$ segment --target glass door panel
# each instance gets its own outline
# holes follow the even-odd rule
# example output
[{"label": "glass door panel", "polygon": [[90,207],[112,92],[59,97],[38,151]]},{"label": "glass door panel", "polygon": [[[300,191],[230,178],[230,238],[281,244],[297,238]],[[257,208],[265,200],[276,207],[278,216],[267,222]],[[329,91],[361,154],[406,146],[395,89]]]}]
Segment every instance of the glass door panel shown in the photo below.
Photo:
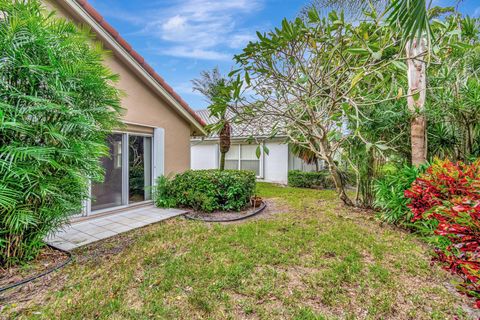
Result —
[{"label": "glass door panel", "polygon": [[152,138],[143,136],[129,135],[129,203],[133,203],[145,201],[151,199],[152,171]]},{"label": "glass door panel", "polygon": [[122,134],[112,134],[107,139],[107,144],[109,148],[109,157],[105,157],[100,160],[105,170],[105,178],[103,183],[92,183],[92,200],[91,209],[92,211],[99,210],[122,205],[122,190],[123,180],[122,169],[123,165],[122,156]]}]

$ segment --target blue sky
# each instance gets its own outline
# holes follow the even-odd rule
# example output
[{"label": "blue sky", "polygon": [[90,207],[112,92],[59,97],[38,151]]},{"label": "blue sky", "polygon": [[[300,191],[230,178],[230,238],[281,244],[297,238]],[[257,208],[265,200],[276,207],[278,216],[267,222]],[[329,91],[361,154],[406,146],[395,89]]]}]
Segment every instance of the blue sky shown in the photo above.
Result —
[{"label": "blue sky", "polygon": [[[283,17],[293,18],[309,0],[142,0],[90,0],[91,4],[97,9],[148,62],[195,110],[205,108],[207,104],[203,97],[197,93],[192,92],[191,80],[198,77],[200,72],[218,66],[223,73],[228,73],[233,66],[232,58],[235,53],[239,53],[248,42],[255,39],[257,31],[267,31],[280,24]],[[459,7],[461,11],[472,16],[480,16],[480,0],[464,0]],[[443,6],[450,5],[455,2],[448,0],[434,0],[435,4]]]}]

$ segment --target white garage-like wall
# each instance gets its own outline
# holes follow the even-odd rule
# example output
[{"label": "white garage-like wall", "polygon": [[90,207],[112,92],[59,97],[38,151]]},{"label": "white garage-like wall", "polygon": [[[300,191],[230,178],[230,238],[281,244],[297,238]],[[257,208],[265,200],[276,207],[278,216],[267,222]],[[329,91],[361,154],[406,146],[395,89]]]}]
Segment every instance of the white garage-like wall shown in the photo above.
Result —
[{"label": "white garage-like wall", "polygon": [[288,181],[288,164],[289,154],[288,145],[284,143],[276,142],[266,142],[265,145],[269,150],[269,154],[267,156],[265,153],[264,164],[264,180],[268,182],[272,182],[286,184]]},{"label": "white garage-like wall", "polygon": [[191,147],[191,169],[197,170],[206,169],[214,169],[218,168],[219,164],[219,155],[218,144],[212,143],[206,143],[192,142]]},{"label": "white garage-like wall", "polygon": [[[271,141],[272,142],[265,142],[265,146],[269,149],[269,154],[268,154],[262,152],[263,159],[262,163],[263,169],[262,171],[263,175],[261,180],[268,182],[287,184],[288,180],[288,175],[289,153],[288,145],[284,143]],[[218,143],[214,142],[197,141],[193,141],[191,145],[191,169],[195,170],[208,169],[217,169],[219,166],[219,148]]]}]

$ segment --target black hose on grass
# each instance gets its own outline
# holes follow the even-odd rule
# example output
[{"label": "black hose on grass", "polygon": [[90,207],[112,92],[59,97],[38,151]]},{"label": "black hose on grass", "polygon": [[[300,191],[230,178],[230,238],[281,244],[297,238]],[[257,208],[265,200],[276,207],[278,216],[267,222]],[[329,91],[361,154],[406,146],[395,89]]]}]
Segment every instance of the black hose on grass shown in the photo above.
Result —
[{"label": "black hose on grass", "polygon": [[235,218],[229,219],[206,219],[192,216],[188,213],[184,215],[185,218],[191,220],[207,222],[231,222],[243,220],[250,218],[262,212],[266,207],[266,203],[264,202],[263,201],[259,208],[252,213],[251,213],[247,215]]},{"label": "black hose on grass", "polygon": [[71,252],[58,248],[48,245],[51,248],[67,254],[68,258],[67,260],[50,269],[47,270],[39,274],[34,276],[20,281],[0,288],[0,293],[17,287],[28,283],[45,276],[64,267],[68,264],[73,260]]}]

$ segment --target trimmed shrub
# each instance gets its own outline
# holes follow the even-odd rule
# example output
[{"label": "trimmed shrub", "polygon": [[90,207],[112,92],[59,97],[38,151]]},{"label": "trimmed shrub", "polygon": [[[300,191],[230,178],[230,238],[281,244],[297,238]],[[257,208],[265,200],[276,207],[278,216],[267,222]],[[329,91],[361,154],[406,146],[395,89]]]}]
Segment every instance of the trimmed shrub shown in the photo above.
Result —
[{"label": "trimmed shrub", "polygon": [[408,205],[413,214],[412,221],[435,221],[434,233],[440,238],[437,244],[435,260],[439,262],[448,270],[460,276],[464,281],[457,287],[460,291],[477,299],[477,307],[480,307],[480,175],[480,159],[470,165],[460,162],[454,163],[448,161],[436,161],[425,173],[415,180],[410,189],[405,191],[405,197],[411,201]]},{"label": "trimmed shrub", "polygon": [[396,171],[392,170],[383,177],[375,182],[375,207],[381,210],[379,214],[380,219],[388,223],[407,226],[411,226],[411,220],[413,215],[407,205],[409,203],[409,199],[405,197],[404,193],[412,184],[424,169],[410,166],[406,166]]},{"label": "trimmed shrub", "polygon": [[306,188],[335,188],[335,185],[328,171],[310,172],[305,172],[298,170],[293,170],[288,172],[288,185],[293,187]]},{"label": "trimmed shrub", "polygon": [[164,177],[160,177],[157,181],[155,196],[156,205],[160,207],[184,207],[205,212],[211,212],[220,210],[229,211],[241,211],[249,202],[250,198],[254,195],[256,183],[255,173],[251,171],[227,170],[222,171],[216,170],[190,170],[175,176],[171,181]]},{"label": "trimmed shrub", "polygon": [[103,65],[105,53],[101,46],[92,41],[93,37],[85,28],[79,29],[72,23],[44,11],[39,1],[0,0],[0,8],[4,18],[0,21],[0,246],[0,265],[7,265],[29,259],[33,259],[44,244],[43,238],[66,222],[70,216],[82,210],[82,200],[89,198],[88,186],[90,179],[97,181],[102,180],[103,170],[98,159],[109,154],[105,142],[107,134],[114,128],[119,126],[120,93],[113,84],[118,77]]}]

